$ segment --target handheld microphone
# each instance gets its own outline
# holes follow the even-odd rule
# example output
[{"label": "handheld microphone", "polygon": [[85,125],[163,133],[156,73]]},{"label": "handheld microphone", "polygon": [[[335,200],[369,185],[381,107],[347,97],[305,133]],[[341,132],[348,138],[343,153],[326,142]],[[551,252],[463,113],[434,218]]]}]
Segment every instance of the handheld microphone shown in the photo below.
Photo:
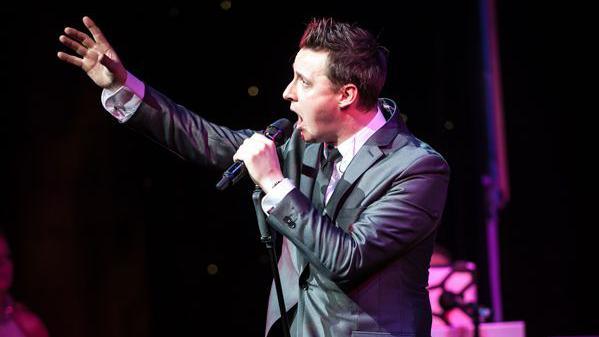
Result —
[{"label": "handheld microphone", "polygon": [[[262,133],[268,138],[274,141],[277,146],[282,144],[291,134],[292,128],[292,124],[288,119],[282,118],[269,125]],[[216,184],[216,188],[221,191],[236,183],[247,174],[247,171],[243,161],[236,161],[224,172],[220,181]]]}]

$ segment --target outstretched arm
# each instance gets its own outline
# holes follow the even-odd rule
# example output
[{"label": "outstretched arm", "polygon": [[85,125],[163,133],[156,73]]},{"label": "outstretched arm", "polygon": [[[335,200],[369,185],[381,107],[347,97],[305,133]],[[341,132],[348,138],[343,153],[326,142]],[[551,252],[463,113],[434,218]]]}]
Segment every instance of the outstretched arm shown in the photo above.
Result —
[{"label": "outstretched arm", "polygon": [[[100,87],[108,90],[114,99],[109,103],[110,97],[104,101],[105,108],[116,118],[142,133],[183,158],[203,164],[210,164],[223,168],[231,164],[233,154],[246,138],[254,133],[250,130],[235,131],[209,122],[151,88],[143,86],[141,95],[132,88],[123,91],[117,90],[126,84],[127,88],[134,76],[128,78],[129,74],[116,53],[100,29],[91,18],[85,16],[82,20],[92,36],[73,28],[67,26],[64,31],[65,35],[60,35],[59,40],[75,54],[58,52],[57,56],[61,60],[79,67]],[[133,94],[138,98],[137,102],[131,103]]]},{"label": "outstretched arm", "polygon": [[62,44],[71,49],[76,55],[69,54],[64,52],[58,52],[57,56],[60,60],[74,65],[82,69],[99,87],[114,90],[121,86],[125,83],[127,76],[127,71],[114,50],[100,29],[91,18],[85,16],[82,21],[93,37],[72,27],[66,27],[64,31],[65,35],[60,35],[59,40]]}]

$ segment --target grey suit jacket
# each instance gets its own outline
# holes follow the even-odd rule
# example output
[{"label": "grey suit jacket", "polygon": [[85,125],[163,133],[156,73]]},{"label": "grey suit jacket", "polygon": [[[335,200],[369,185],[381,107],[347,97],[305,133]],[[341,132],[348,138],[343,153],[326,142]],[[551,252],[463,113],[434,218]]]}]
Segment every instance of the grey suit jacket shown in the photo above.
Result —
[{"label": "grey suit jacket", "polygon": [[[444,207],[449,177],[449,168],[442,156],[412,135],[398,116],[394,102],[382,99],[379,104],[388,122],[370,138],[354,157],[336,186],[323,215],[311,204],[311,197],[323,144],[306,144],[297,132],[278,150],[283,172],[297,187],[274,208],[268,217],[269,224],[284,236],[278,265],[287,308],[293,316],[291,335],[298,337],[327,336],[430,336],[431,312],[427,288],[429,263],[436,230]],[[208,122],[148,86],[143,103],[127,124],[184,158],[203,164],[215,165],[224,169],[231,164],[232,157],[245,138],[253,135],[251,130],[233,130]],[[267,336],[279,315],[276,294],[271,290],[266,329]]]}]

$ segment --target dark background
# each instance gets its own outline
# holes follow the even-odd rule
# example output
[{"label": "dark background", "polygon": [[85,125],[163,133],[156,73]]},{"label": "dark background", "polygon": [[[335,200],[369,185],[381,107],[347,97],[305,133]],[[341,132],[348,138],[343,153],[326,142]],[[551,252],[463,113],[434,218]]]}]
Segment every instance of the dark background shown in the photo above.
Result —
[{"label": "dark background", "polygon": [[[263,334],[267,294],[271,280],[267,257],[260,242],[250,197],[251,185],[248,180],[222,193],[213,188],[222,172],[183,161],[112,119],[100,105],[100,91],[81,71],[56,59],[56,52],[63,49],[57,39],[66,25],[82,28],[81,17],[87,14],[96,20],[132,74],[210,120],[235,128],[261,128],[279,117],[294,118],[280,95],[291,77],[291,64],[303,29],[311,16],[329,15],[356,22],[374,32],[391,51],[389,75],[383,95],[396,100],[412,132],[444,154],[452,168],[450,193],[438,240],[452,252],[454,258],[475,261],[481,271],[480,300],[489,306],[481,179],[485,161],[479,12],[476,1],[372,2],[297,2],[269,5],[251,1],[233,2],[230,10],[222,10],[218,1],[205,1],[193,6],[178,4],[137,6],[41,7],[21,3],[12,9],[1,9],[2,119],[0,133],[3,160],[0,225],[7,232],[13,251],[15,266],[14,295],[42,317],[52,336],[134,336],[215,335],[227,331],[255,337]],[[594,195],[589,107],[575,105],[584,99],[577,76],[588,71],[580,48],[585,27],[584,10],[573,4],[499,0],[497,6],[503,92],[512,197],[501,218],[500,237],[505,320],[525,320],[529,336],[575,335],[599,333],[599,321],[590,307],[597,300],[596,255],[593,243]],[[259,88],[258,96],[248,96],[247,89],[254,84]]]}]

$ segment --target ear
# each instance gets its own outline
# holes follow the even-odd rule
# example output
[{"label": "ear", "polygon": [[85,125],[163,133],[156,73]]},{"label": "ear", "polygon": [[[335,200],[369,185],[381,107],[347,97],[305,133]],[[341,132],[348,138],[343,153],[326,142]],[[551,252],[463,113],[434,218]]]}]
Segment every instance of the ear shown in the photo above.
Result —
[{"label": "ear", "polygon": [[358,90],[357,86],[351,83],[349,83],[342,86],[339,90],[338,94],[339,100],[338,104],[340,109],[344,109],[348,107],[358,100]]}]

